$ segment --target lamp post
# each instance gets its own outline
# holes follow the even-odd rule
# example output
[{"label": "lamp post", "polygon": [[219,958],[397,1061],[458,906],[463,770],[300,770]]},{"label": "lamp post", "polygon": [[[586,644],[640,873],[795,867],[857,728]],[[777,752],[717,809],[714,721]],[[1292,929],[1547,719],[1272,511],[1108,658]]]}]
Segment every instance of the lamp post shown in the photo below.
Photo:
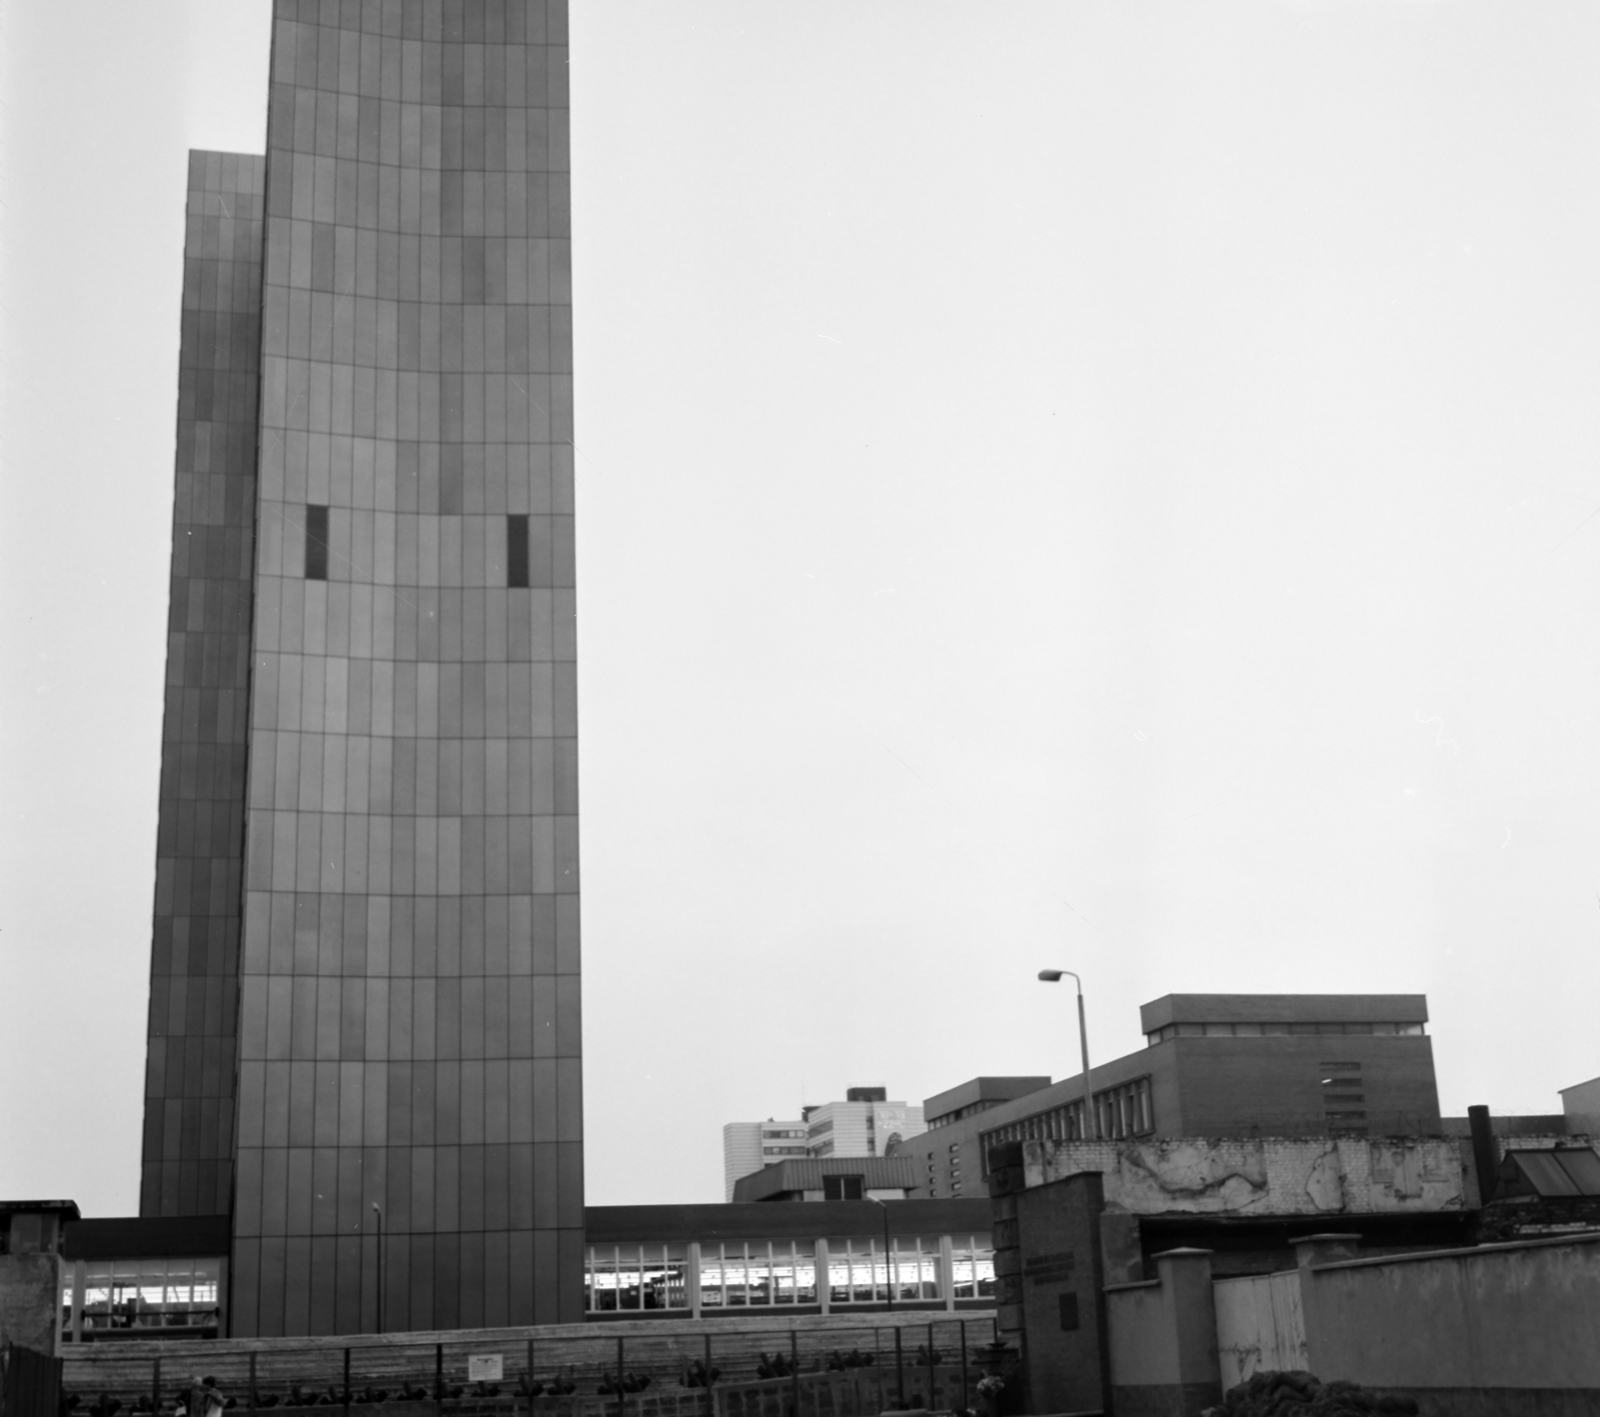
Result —
[{"label": "lamp post", "polygon": [[892,1245],[889,1221],[889,1209],[887,1203],[880,1198],[868,1196],[867,1199],[880,1206],[883,1216],[886,1279],[886,1292],[889,1312],[894,1310],[894,1292],[895,1282]]},{"label": "lamp post", "polygon": [[373,1201],[372,1208],[376,1218],[377,1236],[377,1330],[381,1334],[385,1331],[384,1318],[384,1261],[383,1216],[379,1203]]},{"label": "lamp post", "polygon": [[1075,972],[1068,970],[1047,969],[1039,971],[1037,978],[1043,982],[1059,982],[1064,974],[1073,978],[1077,987],[1077,1007],[1080,1035],[1084,1096],[1084,1135],[1087,1140],[1092,1117],[1093,1135],[1096,1140],[1101,1139],[1100,1120],[1093,1103],[1083,992],[1080,978]]}]

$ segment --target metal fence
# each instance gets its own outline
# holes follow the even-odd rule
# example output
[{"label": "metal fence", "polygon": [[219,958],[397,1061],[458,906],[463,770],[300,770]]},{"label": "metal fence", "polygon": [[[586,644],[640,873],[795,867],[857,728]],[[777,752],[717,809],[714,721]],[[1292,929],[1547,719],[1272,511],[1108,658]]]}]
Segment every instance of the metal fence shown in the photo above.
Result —
[{"label": "metal fence", "polygon": [[7,1342],[0,1349],[0,1417],[56,1417],[60,1392],[62,1360]]},{"label": "metal fence", "polygon": [[550,1335],[524,1329],[436,1342],[381,1339],[298,1347],[290,1341],[182,1345],[182,1352],[155,1344],[88,1346],[65,1357],[64,1399],[74,1417],[135,1417],[186,1408],[191,1417],[205,1417],[218,1405],[240,1417],[279,1417],[279,1411],[331,1406],[362,1409],[358,1417],[378,1417],[381,1410],[438,1417],[669,1417],[863,1417],[899,1407],[960,1411],[978,1406],[979,1351],[996,1337],[992,1317],[909,1319],[865,1325],[828,1322],[719,1330],[717,1325],[645,1324],[620,1332],[608,1324]]}]

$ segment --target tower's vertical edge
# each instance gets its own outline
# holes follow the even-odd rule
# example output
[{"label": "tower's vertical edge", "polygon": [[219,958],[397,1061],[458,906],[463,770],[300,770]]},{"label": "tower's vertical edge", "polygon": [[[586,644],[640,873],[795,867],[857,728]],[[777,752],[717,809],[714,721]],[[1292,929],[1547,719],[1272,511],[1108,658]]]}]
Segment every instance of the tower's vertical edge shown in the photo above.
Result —
[{"label": "tower's vertical edge", "polygon": [[190,154],[184,256],[174,508],[140,1202],[144,1216],[214,1215],[229,1209],[234,1109],[239,936],[243,855],[259,362],[264,160],[260,157],[197,151]]},{"label": "tower's vertical edge", "polygon": [[258,535],[241,1009],[233,1328],[240,1335],[357,1332],[377,1326],[376,1204],[383,1212],[385,1327],[414,1329],[561,1321],[581,1318],[582,1176],[572,489],[571,307],[565,7],[545,0],[278,0],[268,138]]}]

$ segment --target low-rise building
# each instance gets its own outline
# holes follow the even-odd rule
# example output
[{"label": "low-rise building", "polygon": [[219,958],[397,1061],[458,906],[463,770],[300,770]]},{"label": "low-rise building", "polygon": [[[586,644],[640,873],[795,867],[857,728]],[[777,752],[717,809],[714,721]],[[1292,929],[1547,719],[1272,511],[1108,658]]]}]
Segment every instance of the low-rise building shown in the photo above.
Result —
[{"label": "low-rise building", "polygon": [[1093,1116],[1086,1118],[1082,1075],[1042,1087],[1037,1078],[980,1078],[927,1100],[928,1130],[898,1149],[918,1161],[918,1199],[982,1193],[987,1148],[1009,1141],[1130,1140],[1143,1138],[1439,1135],[1441,1124],[1424,995],[1167,995],[1140,1008],[1146,1048],[1091,1069]]}]

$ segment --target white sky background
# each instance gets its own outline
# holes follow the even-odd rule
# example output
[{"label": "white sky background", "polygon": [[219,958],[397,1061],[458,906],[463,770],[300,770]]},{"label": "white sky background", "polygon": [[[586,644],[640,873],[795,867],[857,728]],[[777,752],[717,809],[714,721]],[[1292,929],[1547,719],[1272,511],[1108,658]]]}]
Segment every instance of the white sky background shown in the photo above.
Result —
[{"label": "white sky background", "polygon": [[[1046,964],[1084,972],[1097,1059],[1139,1047],[1137,1005],[1169,991],[1426,991],[1445,1110],[1558,1111],[1557,1088],[1600,1074],[1600,457],[1600,11],[1590,4],[1356,3],[584,3],[573,14],[581,699],[589,1201],[595,1204],[719,1199],[721,1123],[789,1113],[871,1081],[912,1102],[979,1073],[1075,1072],[1070,993],[1033,982]],[[3,763],[0,767],[0,1196],[71,1195],[92,1215],[136,1210],[171,505],[186,149],[263,149],[268,5],[8,1],[3,26]]]}]

